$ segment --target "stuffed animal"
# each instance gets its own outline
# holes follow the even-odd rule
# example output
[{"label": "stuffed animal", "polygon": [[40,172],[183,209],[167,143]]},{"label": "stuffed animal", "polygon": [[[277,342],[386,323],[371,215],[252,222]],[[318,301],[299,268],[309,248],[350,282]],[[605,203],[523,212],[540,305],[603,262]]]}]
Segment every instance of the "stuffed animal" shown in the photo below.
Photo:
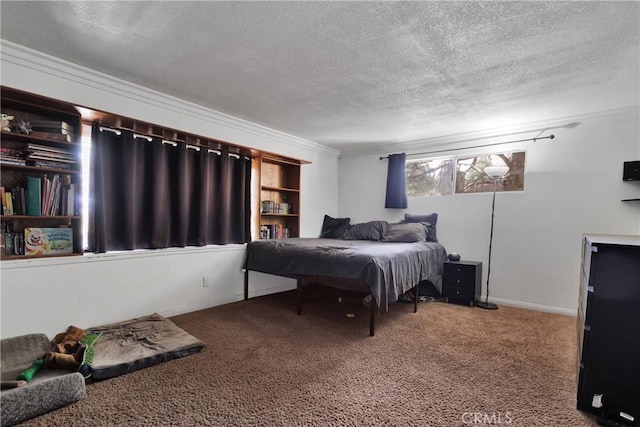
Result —
[{"label": "stuffed animal", "polygon": [[10,123],[14,118],[14,116],[11,116],[4,113],[0,115],[0,130],[3,132],[10,132],[12,131]]},{"label": "stuffed animal", "polygon": [[44,366],[51,368],[57,368],[75,371],[82,365],[84,354],[86,347],[80,344],[80,340],[85,337],[86,331],[80,328],[74,326],[70,326],[67,331],[56,335],[52,341],[55,350],[46,354],[44,358]]}]

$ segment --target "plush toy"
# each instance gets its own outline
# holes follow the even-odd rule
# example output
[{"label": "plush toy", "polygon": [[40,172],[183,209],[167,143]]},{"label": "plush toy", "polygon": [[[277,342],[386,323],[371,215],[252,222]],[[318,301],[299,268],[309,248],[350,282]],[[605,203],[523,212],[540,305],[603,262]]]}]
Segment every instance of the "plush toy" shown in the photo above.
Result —
[{"label": "plush toy", "polygon": [[93,360],[94,350],[93,345],[102,334],[87,333],[89,332],[74,326],[70,326],[67,331],[56,335],[52,341],[55,350],[44,355],[44,366],[50,368],[64,369],[71,371],[79,371],[86,379],[90,374],[90,366]]},{"label": "plush toy", "polygon": [[82,346],[80,341],[85,337],[86,333],[83,329],[74,326],[70,326],[67,331],[56,335],[52,341],[55,350],[46,354],[44,358],[44,366],[51,368],[57,368],[75,371],[81,366],[84,356],[85,346]]},{"label": "plush toy", "polygon": [[56,335],[53,340],[54,350],[59,353],[65,353],[67,354],[75,352],[79,346],[79,341],[86,335],[86,331],[80,328],[74,326],[70,326],[67,331]]},{"label": "plush toy", "polygon": [[3,132],[11,132],[12,130],[10,124],[11,120],[13,120],[15,116],[11,116],[4,113],[0,115],[0,130]]}]

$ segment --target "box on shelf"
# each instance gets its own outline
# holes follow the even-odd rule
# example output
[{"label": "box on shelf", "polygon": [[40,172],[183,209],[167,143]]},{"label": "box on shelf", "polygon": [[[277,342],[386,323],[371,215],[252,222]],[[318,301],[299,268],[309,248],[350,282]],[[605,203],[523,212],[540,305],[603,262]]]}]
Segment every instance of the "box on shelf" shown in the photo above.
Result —
[{"label": "box on shelf", "polygon": [[73,253],[73,228],[35,228],[25,227],[24,231],[25,235],[25,255],[37,255],[66,254]]}]

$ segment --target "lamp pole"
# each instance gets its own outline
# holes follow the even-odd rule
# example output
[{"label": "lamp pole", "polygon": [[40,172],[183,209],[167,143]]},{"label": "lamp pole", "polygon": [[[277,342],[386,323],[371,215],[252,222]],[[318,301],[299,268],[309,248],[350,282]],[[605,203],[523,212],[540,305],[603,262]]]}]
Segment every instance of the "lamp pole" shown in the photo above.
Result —
[{"label": "lamp pole", "polygon": [[492,200],[491,221],[490,236],[488,260],[486,290],[485,300],[483,301],[476,302],[476,305],[481,308],[494,310],[498,308],[497,304],[488,302],[489,294],[490,275],[491,267],[492,243],[494,227],[495,200],[496,196],[497,180],[503,176],[508,172],[508,167],[501,167],[497,166],[495,167],[489,167],[485,168],[485,172],[493,181],[493,195]]}]

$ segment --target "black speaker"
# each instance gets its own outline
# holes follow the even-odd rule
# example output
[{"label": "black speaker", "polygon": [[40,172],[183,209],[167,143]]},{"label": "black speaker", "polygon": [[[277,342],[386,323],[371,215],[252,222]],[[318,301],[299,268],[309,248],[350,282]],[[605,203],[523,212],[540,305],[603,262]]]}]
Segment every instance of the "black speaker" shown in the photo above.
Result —
[{"label": "black speaker", "polygon": [[629,181],[640,180],[640,161],[630,161],[624,162],[623,177],[623,181]]}]

